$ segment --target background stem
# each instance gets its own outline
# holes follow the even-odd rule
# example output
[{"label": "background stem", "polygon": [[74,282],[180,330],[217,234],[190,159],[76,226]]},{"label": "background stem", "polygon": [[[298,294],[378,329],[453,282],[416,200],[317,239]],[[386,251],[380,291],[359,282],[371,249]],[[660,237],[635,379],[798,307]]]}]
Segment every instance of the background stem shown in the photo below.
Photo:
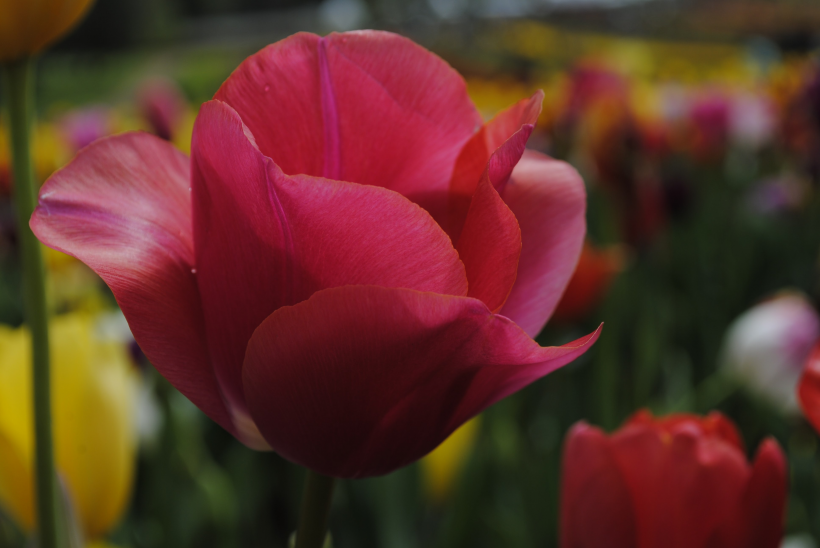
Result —
[{"label": "background stem", "polygon": [[330,505],[335,484],[335,478],[322,475],[310,470],[307,470],[296,540],[295,548],[323,548],[327,532],[327,525]]},{"label": "background stem", "polygon": [[39,548],[54,548],[58,546],[56,515],[56,479],[54,471],[51,418],[48,324],[45,289],[45,273],[40,244],[29,227],[29,221],[36,203],[36,190],[34,185],[30,149],[31,129],[33,117],[33,63],[29,57],[4,64],[5,93],[11,137],[13,176],[18,228],[18,236],[23,276],[24,318],[32,333],[33,389],[35,439],[36,506]]}]

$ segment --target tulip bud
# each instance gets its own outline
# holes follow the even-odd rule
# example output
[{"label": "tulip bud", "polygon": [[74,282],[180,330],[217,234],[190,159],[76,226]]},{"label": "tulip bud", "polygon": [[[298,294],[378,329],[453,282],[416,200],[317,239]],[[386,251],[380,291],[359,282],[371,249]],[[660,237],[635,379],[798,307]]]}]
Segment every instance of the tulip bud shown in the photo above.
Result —
[{"label": "tulip bud", "polygon": [[0,0],[0,62],[10,61],[37,53],[69,31],[88,10],[93,0],[43,0],[39,1],[19,0]]},{"label": "tulip bud", "polygon": [[722,366],[748,389],[766,399],[783,411],[793,413],[798,411],[796,387],[812,345],[820,334],[820,318],[806,298],[800,294],[791,292],[781,294],[750,309],[735,320],[728,330],[724,340],[722,356]]},{"label": "tulip bud", "polygon": [[622,428],[610,436],[582,422],[575,425],[568,435],[564,451],[561,502],[561,547],[566,548],[702,548],[717,546],[724,548],[777,548],[781,542],[787,489],[785,456],[776,441],[769,439],[762,443],[753,462],[747,461],[738,432],[728,419],[716,412],[704,417],[680,414],[657,419],[644,410],[633,416]]},{"label": "tulip bud", "polygon": [[[132,407],[136,389],[136,372],[130,363],[126,347],[119,343],[99,340],[91,316],[72,314],[56,318],[51,325],[52,384],[53,422],[56,467],[70,497],[71,506],[87,538],[93,540],[100,537],[114,526],[125,509],[131,488],[135,456],[135,437]],[[0,327],[0,504],[27,531],[35,526],[33,479],[34,449],[31,396],[31,347],[29,330]]]}]

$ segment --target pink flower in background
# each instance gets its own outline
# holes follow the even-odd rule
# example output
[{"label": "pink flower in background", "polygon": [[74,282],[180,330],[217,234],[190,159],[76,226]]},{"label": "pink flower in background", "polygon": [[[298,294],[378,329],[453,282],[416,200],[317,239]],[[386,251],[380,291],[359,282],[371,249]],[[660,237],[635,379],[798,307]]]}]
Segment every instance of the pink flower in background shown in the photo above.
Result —
[{"label": "pink flower in background", "polygon": [[540,111],[542,92],[522,101],[484,124],[467,96],[463,79],[444,62],[409,40],[389,33],[365,31],[321,37],[299,33],[248,58],[201,109],[194,130],[191,161],[165,141],[138,132],[96,142],[44,185],[31,226],[42,241],[87,263],[110,285],[140,346],[159,371],[208,415],[251,447],[276,450],[286,458],[325,474],[347,478],[383,474],[420,458],[481,410],[581,355],[595,341],[598,332],[562,347],[542,348],[532,340],[550,317],[575,267],[585,236],[585,190],[579,175],[569,165],[523,149]]},{"label": "pink flower in background", "polygon": [[172,140],[175,132],[184,117],[186,106],[186,99],[175,83],[165,80],[153,80],[143,85],[137,95],[137,103],[140,113],[148,124],[154,134],[165,140]]},{"label": "pink flower in background", "polygon": [[71,148],[73,153],[101,138],[111,134],[113,130],[111,112],[105,107],[97,106],[74,111],[63,116],[58,125],[65,139]]},{"label": "pink flower in background", "polygon": [[731,104],[728,97],[719,92],[711,92],[694,99],[690,105],[689,115],[690,137],[689,145],[695,158],[705,162],[712,162],[722,157],[728,143],[730,123]]}]

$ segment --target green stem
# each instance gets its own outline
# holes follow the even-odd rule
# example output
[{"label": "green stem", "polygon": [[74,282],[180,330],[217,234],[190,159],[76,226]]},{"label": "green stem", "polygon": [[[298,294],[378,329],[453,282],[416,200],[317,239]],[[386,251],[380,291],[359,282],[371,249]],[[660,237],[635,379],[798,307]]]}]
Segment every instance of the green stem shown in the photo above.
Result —
[{"label": "green stem", "polygon": [[45,290],[45,273],[40,244],[29,227],[29,220],[35,207],[36,197],[30,151],[31,129],[33,118],[33,64],[31,59],[25,58],[4,64],[5,82],[5,92],[11,136],[14,189],[17,212],[18,234],[22,265],[24,298],[24,316],[32,335],[34,424],[35,433],[36,504],[39,548],[57,548],[58,542],[56,515],[56,477],[54,471],[51,418],[48,324]]},{"label": "green stem", "polygon": [[296,548],[320,548],[324,546],[327,533],[327,525],[330,506],[336,479],[307,470],[300,516],[295,545]]}]

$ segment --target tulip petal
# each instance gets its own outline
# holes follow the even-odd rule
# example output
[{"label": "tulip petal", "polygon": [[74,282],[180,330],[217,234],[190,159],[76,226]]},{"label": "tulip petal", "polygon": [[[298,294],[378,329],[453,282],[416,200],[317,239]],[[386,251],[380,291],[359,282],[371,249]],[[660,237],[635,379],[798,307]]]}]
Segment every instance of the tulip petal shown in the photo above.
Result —
[{"label": "tulip petal", "polygon": [[805,415],[816,431],[820,432],[820,342],[818,342],[811,351],[810,355],[806,362],[798,388],[798,395],[801,407]]},{"label": "tulip petal", "polygon": [[529,335],[534,338],[543,327],[557,305],[572,275],[581,252],[586,230],[586,194],[583,181],[575,169],[567,164],[528,150],[515,168],[501,196],[515,215],[521,231],[522,245],[516,281],[500,313],[516,322]]},{"label": "tulip petal", "polygon": [[746,542],[741,545],[745,548],[777,548],[782,541],[786,506],[788,478],[786,458],[778,443],[770,437],[764,441],[759,448],[753,464],[751,477],[747,485],[743,500],[743,523],[747,532]]},{"label": "tulip petal", "polygon": [[448,437],[458,426],[490,405],[581,355],[597,338],[599,331],[561,347],[541,348],[508,319],[492,314],[480,300],[372,286],[346,286],[316,292],[308,301],[275,310],[256,330],[248,345],[243,372],[245,392],[252,417],[272,448],[288,459],[322,473],[339,477],[358,477],[384,474],[424,456]]},{"label": "tulip petal", "polygon": [[521,233],[514,215],[501,198],[486,173],[472,198],[466,221],[457,246],[459,256],[465,267],[469,285],[468,296],[482,300],[492,312],[497,312],[504,304],[514,284],[521,250]]},{"label": "tulip petal", "polygon": [[202,311],[193,270],[194,266],[188,158],[171,145],[148,134],[130,133],[98,141],[82,150],[68,166],[54,174],[41,189],[39,204],[31,219],[31,228],[40,240],[50,247],[76,257],[94,270],[111,288],[140,347],[165,378],[215,421],[231,432],[237,433],[216,383],[206,349]]},{"label": "tulip petal", "polygon": [[564,452],[561,494],[561,548],[634,548],[637,544],[633,505],[628,489],[615,460],[609,441],[601,430],[582,422],[571,427]]},{"label": "tulip petal", "polygon": [[544,95],[543,91],[539,90],[531,97],[520,101],[514,105],[496,115],[493,119],[483,125],[479,131],[474,134],[464,146],[459,154],[450,183],[451,192],[457,195],[468,196],[472,195],[493,152],[500,147],[517,133],[522,132],[529,137],[540,114]]},{"label": "tulip petal", "polygon": [[201,292],[212,359],[217,375],[232,405],[245,409],[240,374],[247,344],[256,326],[277,308],[301,302],[320,289],[350,284],[370,284],[461,296],[467,294],[467,280],[464,268],[450,240],[428,213],[399,194],[386,189],[305,176],[287,176],[257,149],[237,113],[227,104],[214,100],[203,105],[194,130],[192,151],[195,240],[198,284]]},{"label": "tulip petal", "polygon": [[272,159],[287,174],[304,174],[390,188],[411,198],[432,191],[443,198],[459,151],[481,123],[481,119],[468,97],[463,79],[440,58],[402,36],[380,31],[359,31],[322,37],[301,33],[269,46],[247,59],[222,86],[214,97],[233,107],[256,138],[261,152]]},{"label": "tulip petal", "polygon": [[720,534],[722,525],[730,519],[735,508],[740,504],[750,472],[743,454],[734,446],[719,439],[704,437],[699,426],[682,423],[672,432],[665,432],[646,425],[634,424],[628,426],[613,437],[613,446],[619,464],[635,501],[639,546],[650,548],[689,548],[693,546],[705,546],[708,540]]},{"label": "tulip petal", "polygon": [[[493,312],[497,312],[504,304],[515,282],[521,249],[521,231],[515,216],[499,195],[506,185],[514,168],[524,153],[527,140],[533,129],[533,125],[525,125],[497,148],[491,156],[469,202],[469,207],[462,218],[460,211],[456,217],[451,216],[449,221],[464,224],[459,228],[451,227],[450,236],[456,241],[459,255],[465,266],[469,283],[469,296],[482,300]],[[453,199],[458,200],[460,195],[454,194]]]},{"label": "tulip petal", "polygon": [[450,182],[447,204],[431,200],[431,212],[453,241],[458,241],[470,206],[472,196],[476,191],[480,181],[489,167],[490,179],[498,192],[502,194],[513,169],[519,161],[539,115],[544,95],[540,90],[530,98],[523,100],[502,112],[481,127],[464,146],[459,155]]}]

